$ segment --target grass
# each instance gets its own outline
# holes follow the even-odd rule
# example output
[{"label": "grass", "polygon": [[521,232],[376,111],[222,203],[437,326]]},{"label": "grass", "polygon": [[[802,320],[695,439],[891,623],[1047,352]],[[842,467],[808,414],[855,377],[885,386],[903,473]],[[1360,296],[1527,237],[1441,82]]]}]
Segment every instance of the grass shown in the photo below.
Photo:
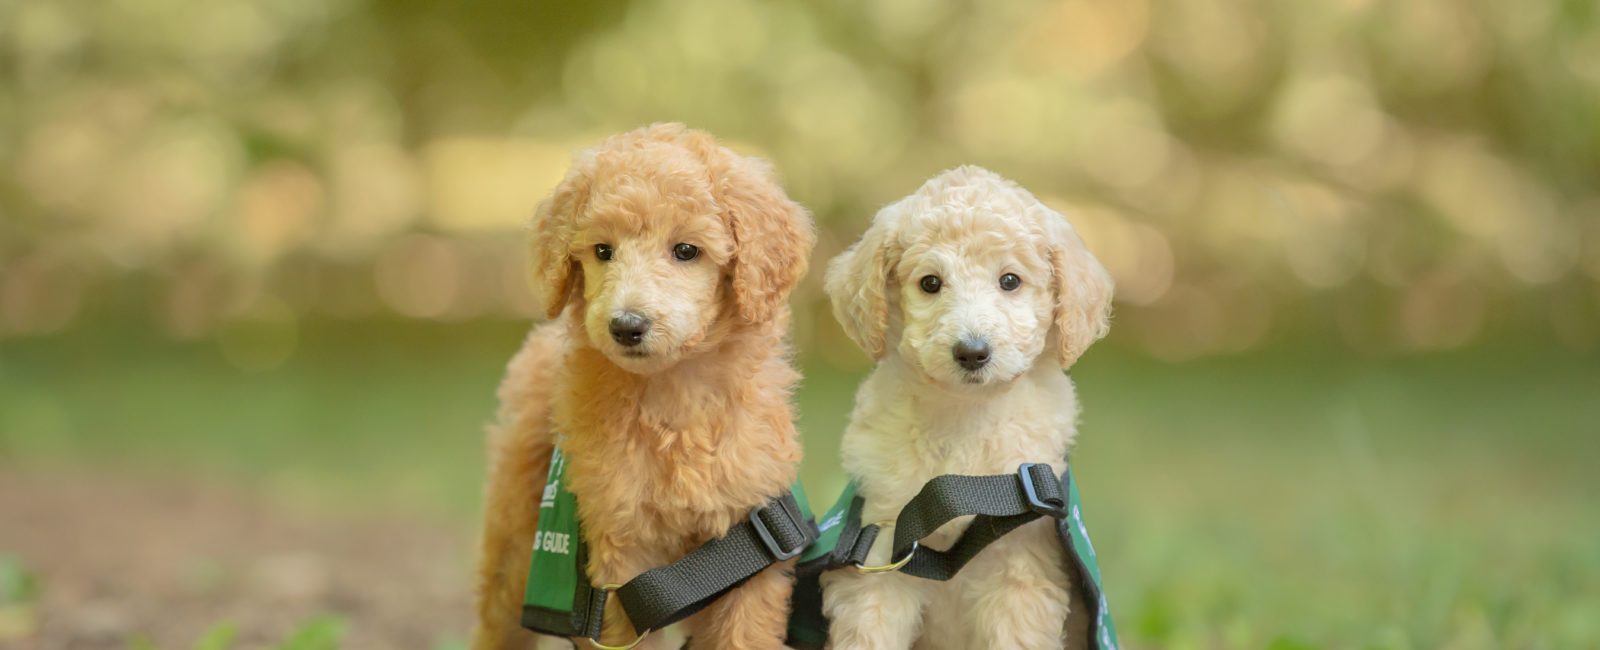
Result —
[{"label": "grass", "polygon": [[[1093,350],[1074,372],[1086,410],[1075,463],[1120,631],[1132,646],[1172,648],[1568,648],[1600,645],[1600,485],[1592,466],[1600,453],[1600,359],[1523,340],[1433,356],[1370,359],[1306,343],[1228,358],[1174,364],[1155,361],[1119,348],[1114,341]],[[458,517],[466,527],[477,506],[482,462],[480,436],[500,368],[522,336],[521,325],[309,325],[299,331],[297,352],[281,367],[260,373],[237,370],[211,343],[174,343],[140,331],[84,331],[48,339],[0,341],[0,462],[34,464],[111,462],[160,474],[177,467],[248,483],[286,499],[345,507],[403,507]],[[831,500],[842,480],[833,469],[837,443],[860,372],[812,361],[798,398],[809,455],[802,474],[816,504]]]},{"label": "grass", "polygon": [[38,588],[37,577],[16,557],[0,551],[0,642],[26,637],[34,631],[37,617],[36,604]]},{"label": "grass", "polygon": [[[319,616],[304,622],[291,632],[285,640],[271,647],[271,650],[338,650],[345,628],[345,622],[335,616]],[[192,650],[229,650],[234,647],[236,629],[231,623],[223,622],[212,627],[192,646]],[[146,640],[137,639],[129,643],[130,650],[162,650]]]}]

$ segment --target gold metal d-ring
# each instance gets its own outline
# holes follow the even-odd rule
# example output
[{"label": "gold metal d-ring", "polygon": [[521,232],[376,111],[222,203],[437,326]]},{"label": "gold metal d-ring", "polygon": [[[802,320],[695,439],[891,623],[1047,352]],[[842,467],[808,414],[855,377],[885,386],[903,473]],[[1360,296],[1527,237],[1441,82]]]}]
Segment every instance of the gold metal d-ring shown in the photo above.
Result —
[{"label": "gold metal d-ring", "polygon": [[[602,644],[598,639],[585,637],[589,644],[594,648],[601,650],[630,650],[641,643],[644,638],[652,631],[647,629],[642,632],[631,642],[625,645],[613,646]],[[611,583],[600,585],[599,589],[605,592],[613,592],[621,587],[621,584]]]},{"label": "gold metal d-ring", "polygon": [[615,646],[605,645],[598,641],[592,638],[586,638],[591,646],[599,650],[630,650],[639,644],[649,634],[650,630],[647,630],[631,642],[625,645]]},{"label": "gold metal d-ring", "polygon": [[890,564],[872,567],[868,567],[857,564],[856,569],[861,573],[876,573],[897,571],[910,561],[919,547],[918,542],[913,541],[913,545],[904,557]]}]

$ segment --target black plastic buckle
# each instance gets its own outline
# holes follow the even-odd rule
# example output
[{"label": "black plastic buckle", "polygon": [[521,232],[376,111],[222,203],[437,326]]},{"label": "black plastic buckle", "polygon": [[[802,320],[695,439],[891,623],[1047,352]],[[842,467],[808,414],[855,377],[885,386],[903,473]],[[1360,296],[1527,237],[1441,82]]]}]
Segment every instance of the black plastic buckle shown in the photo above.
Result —
[{"label": "black plastic buckle", "polygon": [[[1018,473],[1030,510],[1039,514],[1059,519],[1067,516],[1064,499],[1061,505],[1053,504],[1045,501],[1039,497],[1037,488],[1034,482],[1033,467],[1041,465],[1048,467],[1048,464],[1036,463],[1025,463],[1020,466]],[[1048,472],[1054,481],[1055,477],[1053,468]]]},{"label": "black plastic buckle", "polygon": [[[777,502],[770,502],[764,505],[753,507],[750,512],[749,518],[757,535],[772,555],[779,561],[786,560],[798,556],[810,543],[803,540],[796,548],[790,550],[782,549],[762,519],[760,513],[773,505],[778,505],[777,510],[782,511],[785,517],[793,521],[793,518],[789,516],[788,509]],[[802,531],[802,540],[811,537],[805,534],[804,527],[797,523],[796,527]]]}]

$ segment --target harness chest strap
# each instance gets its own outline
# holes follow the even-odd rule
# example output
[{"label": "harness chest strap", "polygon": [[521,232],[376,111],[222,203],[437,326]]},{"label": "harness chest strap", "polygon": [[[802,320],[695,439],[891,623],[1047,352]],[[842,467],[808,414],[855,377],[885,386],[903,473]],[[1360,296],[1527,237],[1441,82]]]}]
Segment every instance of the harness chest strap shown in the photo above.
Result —
[{"label": "harness chest strap", "polygon": [[[1025,463],[1016,474],[978,476],[942,475],[930,480],[900,512],[894,523],[893,557],[900,572],[932,580],[945,581],[953,578],[960,569],[988,545],[1018,527],[1044,516],[1059,518],[1065,516],[1067,501],[1063,487],[1048,464]],[[877,524],[861,524],[863,499],[856,495],[853,482],[825,517],[818,543],[802,558],[801,572],[816,572],[849,566],[862,567],[882,528]],[[977,515],[961,536],[948,550],[940,551],[918,546],[918,542],[955,518]]]},{"label": "harness chest strap", "polygon": [[[848,484],[839,500],[824,517],[818,541],[803,557],[797,570],[803,581],[796,593],[796,609],[790,630],[790,645],[799,648],[820,648],[826,639],[826,620],[822,618],[814,592],[817,573],[853,566],[864,571],[894,570],[921,578],[947,581],[987,546],[1016,528],[1041,517],[1054,518],[1057,533],[1081,581],[1092,617],[1092,646],[1098,650],[1116,650],[1117,639],[1103,591],[1098,563],[1081,516],[1080,498],[1070,469],[1059,479],[1048,464],[1023,464],[1015,474],[981,476],[943,475],[930,480],[901,511],[895,522],[891,565],[865,568],[865,561],[882,528],[875,524],[862,525],[863,498],[855,494],[855,483]],[[956,517],[977,515],[961,536],[948,550],[940,551],[917,545],[919,541]]]},{"label": "harness chest strap", "polygon": [[545,488],[524,601],[523,625],[537,632],[569,637],[578,636],[598,641],[606,602],[613,592],[632,625],[642,633],[662,628],[692,615],[760,571],[777,562],[794,557],[815,540],[817,534],[803,491],[796,484],[793,490],[752,509],[747,519],[731,527],[723,536],[708,541],[673,563],[644,572],[621,586],[593,587],[586,573],[587,550],[576,512],[576,497],[564,487],[564,457],[559,448],[554,453]]},{"label": "harness chest strap", "polygon": [[[1051,465],[1030,463],[1022,466],[1017,474],[984,476],[943,475],[930,480],[899,514],[894,527],[893,558],[910,558],[900,571],[918,577],[942,581],[951,579],[967,563],[988,545],[1018,527],[1041,517],[1059,518],[1065,515],[1066,497]],[[977,515],[956,542],[946,551],[915,547],[917,543],[951,520],[968,515]],[[858,550],[863,561],[871,542]]]},{"label": "harness chest strap", "polygon": [[748,519],[733,526],[725,535],[708,541],[671,564],[646,571],[616,590],[621,605],[636,629],[659,629],[695,613],[725,593],[772,564],[797,556],[816,539],[816,529],[807,509],[803,510],[792,491],[751,510]]}]

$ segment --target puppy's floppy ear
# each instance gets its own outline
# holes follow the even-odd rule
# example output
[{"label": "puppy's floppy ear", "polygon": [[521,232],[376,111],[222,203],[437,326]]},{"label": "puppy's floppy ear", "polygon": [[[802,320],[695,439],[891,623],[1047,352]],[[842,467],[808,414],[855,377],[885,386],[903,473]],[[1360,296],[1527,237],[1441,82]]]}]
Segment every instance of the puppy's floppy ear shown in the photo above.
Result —
[{"label": "puppy's floppy ear", "polygon": [[717,178],[720,199],[726,209],[735,244],[731,268],[731,282],[734,301],[740,315],[746,322],[757,323],[771,320],[783,309],[794,285],[805,273],[815,237],[809,213],[785,195],[765,161],[725,151],[725,166]]},{"label": "puppy's floppy ear", "polygon": [[888,291],[894,268],[901,254],[897,237],[901,211],[900,202],[881,209],[870,226],[858,241],[831,261],[825,277],[825,291],[830,297],[834,315],[848,336],[858,344],[874,360],[881,360],[885,356],[888,321]]},{"label": "puppy's floppy ear", "polygon": [[1057,356],[1062,369],[1069,369],[1091,344],[1108,334],[1114,282],[1107,271],[1085,245],[1063,215],[1043,207],[1044,231],[1046,235],[1055,296],[1054,321],[1058,346]]},{"label": "puppy's floppy ear", "polygon": [[592,156],[586,152],[576,158],[572,167],[555,189],[552,195],[540,204],[534,218],[531,244],[530,261],[536,276],[535,303],[547,318],[557,318],[574,294],[582,293],[582,267],[572,255],[577,218],[586,204],[591,184]]}]

